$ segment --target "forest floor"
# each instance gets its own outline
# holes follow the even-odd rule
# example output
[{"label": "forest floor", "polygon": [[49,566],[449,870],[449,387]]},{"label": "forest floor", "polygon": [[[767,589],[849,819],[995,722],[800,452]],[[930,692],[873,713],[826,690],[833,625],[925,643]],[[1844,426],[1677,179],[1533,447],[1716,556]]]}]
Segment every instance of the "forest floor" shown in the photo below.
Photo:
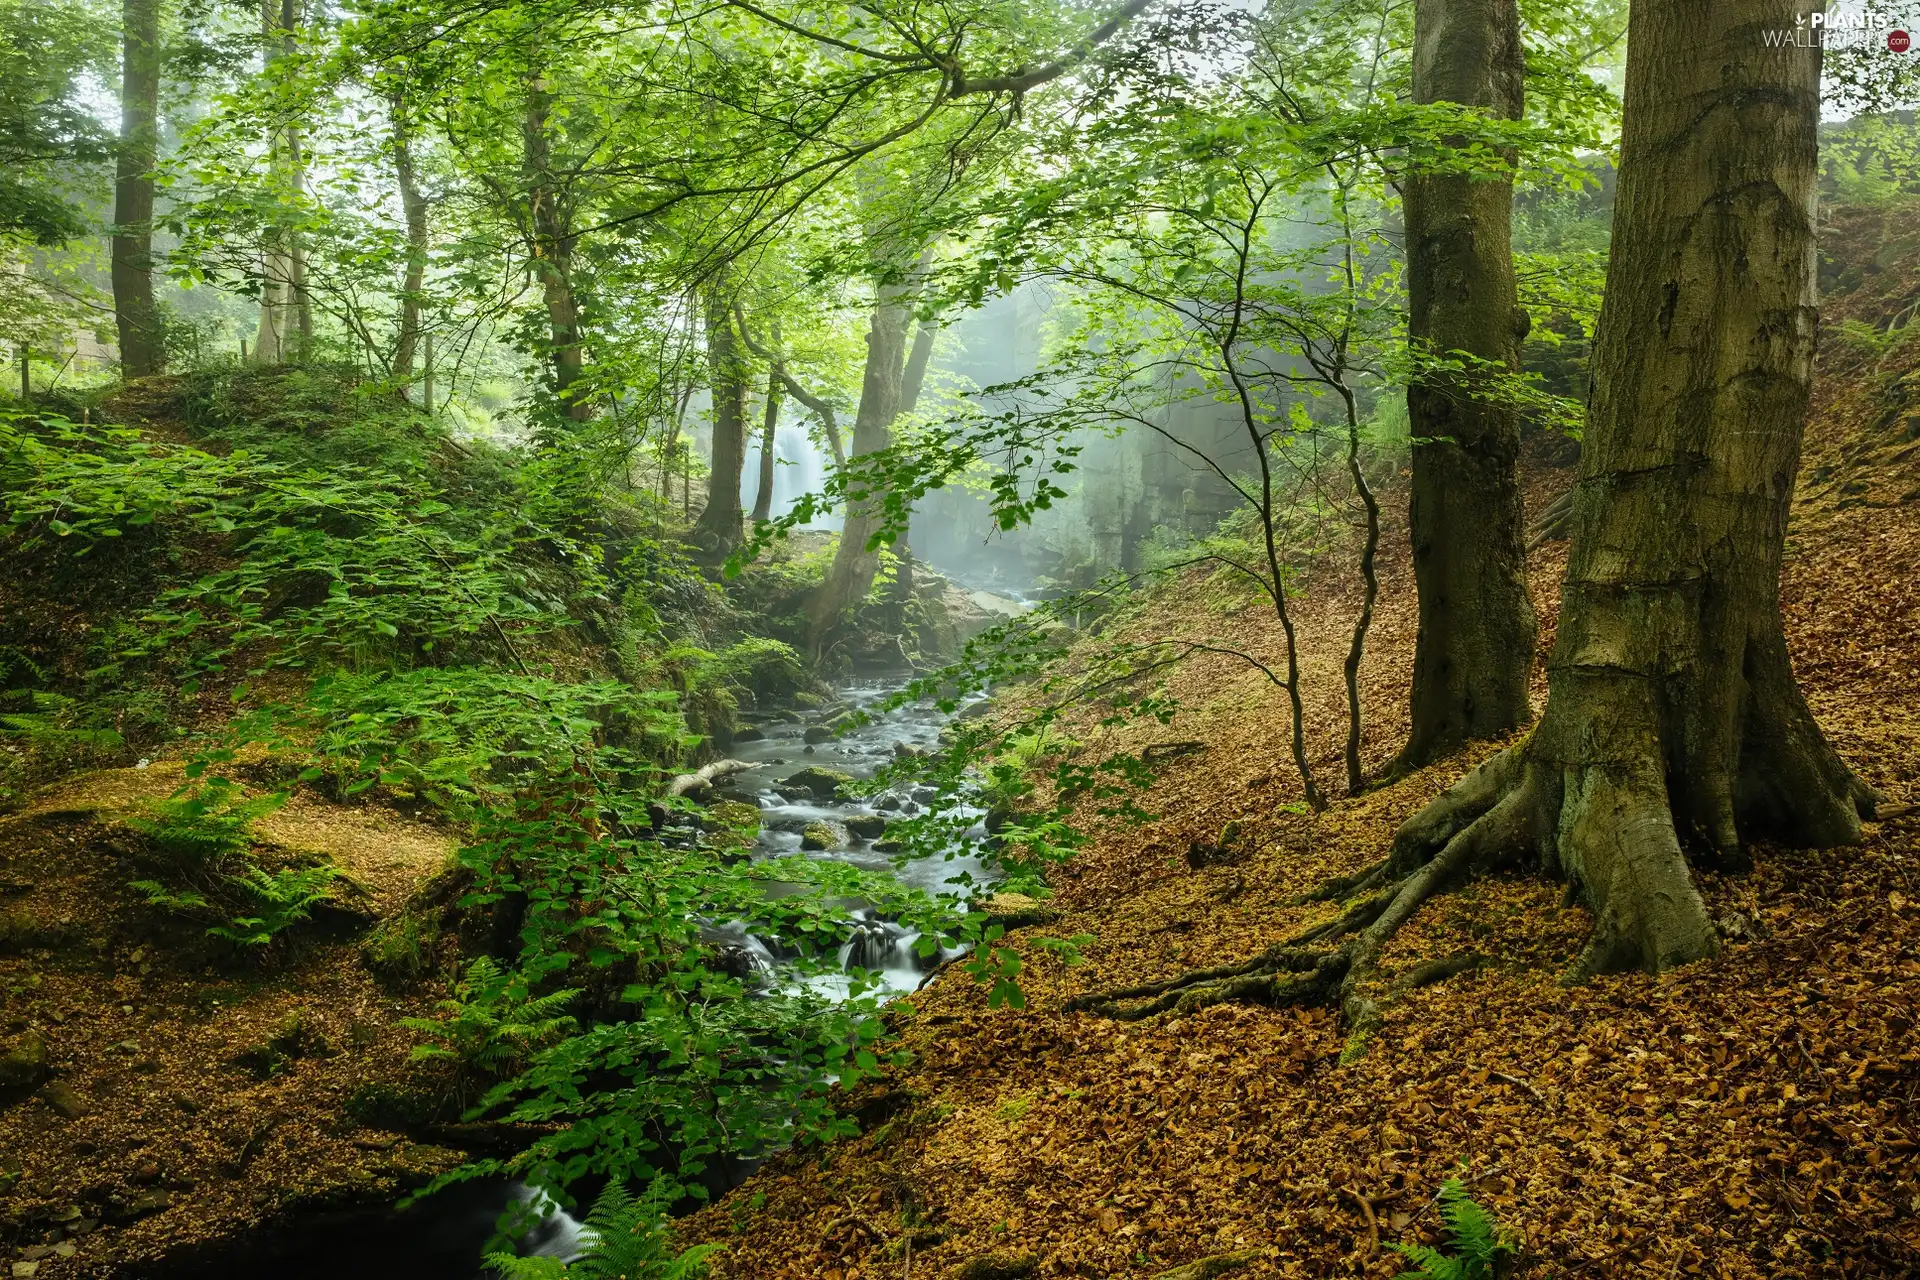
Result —
[{"label": "forest floor", "polygon": [[[1141,805],[1158,817],[1146,826],[1089,817],[1090,846],[1053,875],[1058,922],[1011,936],[1024,961],[1025,1011],[988,1010],[985,990],[952,973],[897,1007],[904,1043],[916,1056],[862,1112],[876,1118],[859,1140],[786,1155],[685,1226],[685,1239],[726,1242],[714,1273],[729,1280],[989,1280],[1013,1276],[1196,1277],[1227,1272],[1175,1267],[1238,1254],[1233,1276],[1393,1276],[1407,1265],[1386,1243],[1441,1240],[1433,1191],[1457,1175],[1522,1243],[1519,1276],[1914,1276],[1920,1268],[1920,813],[1920,403],[1920,389],[1830,342],[1789,545],[1783,596],[1797,673],[1828,735],[1887,801],[1861,847],[1802,852],[1760,845],[1749,877],[1698,876],[1704,896],[1732,939],[1720,957],[1657,978],[1632,974],[1561,986],[1590,924],[1553,883],[1520,875],[1482,879],[1432,903],[1388,944],[1383,972],[1472,949],[1488,963],[1395,1003],[1365,1056],[1342,1066],[1343,1031],[1332,1012],[1231,1005],[1130,1025],[1063,1009],[1071,996],[1249,958],[1336,910],[1287,899],[1382,857],[1398,824],[1493,749],[1487,744],[1317,815],[1306,814],[1285,739],[1285,703],[1260,674],[1231,658],[1196,659],[1166,678],[1185,708],[1172,725],[1100,730],[1090,710],[1071,729],[1087,762],[1159,739],[1204,739],[1206,750],[1167,763]],[[1380,606],[1363,674],[1367,761],[1378,769],[1403,739],[1416,616],[1402,527],[1387,534]],[[1346,717],[1340,672],[1359,584],[1322,570],[1298,609],[1313,762],[1324,787],[1338,780]],[[1273,663],[1282,657],[1278,626],[1264,609],[1227,612],[1192,576],[1154,594],[1131,637],[1226,635]],[[1910,256],[1903,271],[1855,285],[1827,314],[1878,321],[1920,281]],[[1565,543],[1541,547],[1530,566],[1542,662],[1552,643]],[[1188,846],[1215,843],[1228,821],[1241,824],[1243,857],[1191,869]],[[1022,938],[1094,934],[1083,966],[1067,969]],[[1534,468],[1527,505],[1537,512],[1572,474]]]},{"label": "forest floor", "polygon": [[140,839],[124,822],[181,785],[183,764],[165,760],[143,767],[81,773],[41,793],[22,811],[0,819],[0,980],[14,1048],[37,1044],[48,1083],[20,1080],[0,1108],[0,1181],[5,1181],[7,1219],[28,1275],[144,1274],[157,1259],[275,1218],[339,1204],[387,1202],[467,1158],[462,1152],[409,1139],[355,1112],[406,1077],[414,1036],[397,1021],[434,1012],[431,994],[398,995],[380,985],[359,956],[359,936],[450,862],[457,839],[448,829],[373,806],[343,807],[301,797],[257,823],[256,848],[267,861],[330,860],[353,879],[350,909],[271,959],[240,967],[212,964],[204,938],[146,905],[127,883],[140,875]]}]

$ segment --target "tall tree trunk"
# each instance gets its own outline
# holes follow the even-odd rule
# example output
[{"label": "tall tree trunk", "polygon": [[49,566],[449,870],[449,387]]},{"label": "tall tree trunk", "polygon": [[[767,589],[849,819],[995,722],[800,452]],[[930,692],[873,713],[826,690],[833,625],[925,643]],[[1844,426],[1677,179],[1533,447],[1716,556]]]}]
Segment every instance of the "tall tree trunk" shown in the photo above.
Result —
[{"label": "tall tree trunk", "polygon": [[[919,321],[903,372],[899,414],[908,416],[916,410],[939,329],[932,317]],[[911,515],[909,511],[907,528],[903,530],[894,550],[902,562],[899,574],[905,585],[897,581],[896,588],[910,595],[912,582]]]},{"label": "tall tree trunk", "polygon": [[571,200],[553,172],[549,120],[552,97],[544,76],[529,80],[523,138],[534,268],[539,277],[548,316],[553,390],[571,420],[586,421],[591,415],[591,407],[580,395],[576,385],[584,368],[584,349],[578,300],[572,284],[571,262],[577,239],[573,231]]},{"label": "tall tree trunk", "polygon": [[1490,851],[1532,845],[1585,896],[1595,925],[1577,972],[1666,967],[1714,953],[1717,934],[1691,881],[1684,846],[1734,869],[1744,866],[1743,838],[1822,846],[1854,842],[1875,798],[1826,743],[1794,681],[1782,628],[1777,587],[1811,381],[1816,323],[1815,195],[1820,50],[1762,42],[1762,30],[1794,28],[1790,0],[1636,0],[1631,12],[1623,137],[1607,287],[1593,352],[1593,384],[1546,712],[1532,736],[1490,761],[1408,824],[1396,843],[1401,861],[1416,860],[1457,831],[1448,847],[1477,839]]},{"label": "tall tree trunk", "polygon": [[916,329],[913,343],[908,353],[902,377],[899,414],[910,414],[915,411],[924,383],[939,327],[931,320],[922,320]]},{"label": "tall tree trunk", "polygon": [[[1514,409],[1475,389],[1485,371],[1516,372],[1526,317],[1518,306],[1510,243],[1512,185],[1505,179],[1469,174],[1415,173],[1406,178],[1403,191],[1409,275],[1409,339],[1414,348],[1438,359],[1469,358],[1463,372],[1427,372],[1409,385],[1408,406],[1413,440],[1410,527],[1419,609],[1409,739],[1393,768],[1418,768],[1469,740],[1498,736],[1527,722],[1535,621],[1526,588],[1523,514],[1517,478],[1518,422]],[[1483,109],[1496,118],[1519,119],[1522,109],[1523,68],[1516,0],[1416,0],[1412,84],[1415,101],[1458,103]]]},{"label": "tall tree trunk", "polygon": [[157,158],[157,103],[161,72],[158,0],[124,0],[122,108],[120,142],[116,163],[115,228],[111,241],[111,277],[122,368],[129,378],[159,373],[166,364],[163,337],[153,288],[151,239],[155,195],[153,173]]},{"label": "tall tree trunk", "polygon": [[[880,286],[870,326],[861,395],[848,456],[852,461],[890,447],[892,425],[900,413],[908,352],[907,338],[920,281],[917,271],[904,280]],[[867,596],[879,568],[879,550],[869,546],[881,524],[885,494],[865,491],[849,492],[843,526],[827,577],[808,601],[808,640],[816,655],[845,612]]]},{"label": "tall tree trunk", "polygon": [[711,285],[706,302],[706,330],[713,412],[713,429],[707,502],[693,533],[695,542],[717,555],[725,555],[740,543],[742,523],[740,488],[744,464],[746,426],[747,366],[733,327],[730,288],[723,280]]},{"label": "tall tree trunk", "polygon": [[390,98],[393,150],[397,185],[406,228],[407,260],[401,291],[401,307],[392,368],[393,378],[403,386],[411,381],[420,341],[424,278],[428,244],[428,210],[426,200],[419,187],[412,149],[412,130],[403,89],[396,89]]},{"label": "tall tree trunk", "polygon": [[[259,320],[253,354],[254,362],[264,365],[279,365],[287,359],[295,343],[294,288],[296,265],[292,235],[285,227],[269,226],[264,237]],[[284,0],[260,0],[263,73],[286,52]],[[267,141],[270,188],[277,194],[290,183],[290,127],[279,123],[270,129]]]},{"label": "tall tree trunk", "polygon": [[765,406],[761,439],[761,453],[755,501],[751,517],[756,523],[770,520],[775,483],[775,449],[778,423],[783,397],[783,386],[778,369],[770,369],[765,398]]},{"label": "tall tree trunk", "polygon": [[[298,229],[288,232],[289,300],[294,337],[293,350],[296,359],[306,360],[312,355],[313,317],[308,283],[307,254],[304,239]],[[304,202],[307,180],[304,146],[301,132],[296,124],[288,123],[285,140],[287,154],[289,187],[296,204]],[[282,21],[281,40],[282,56],[291,57],[297,50],[298,33],[304,21],[303,0],[282,0]]]}]

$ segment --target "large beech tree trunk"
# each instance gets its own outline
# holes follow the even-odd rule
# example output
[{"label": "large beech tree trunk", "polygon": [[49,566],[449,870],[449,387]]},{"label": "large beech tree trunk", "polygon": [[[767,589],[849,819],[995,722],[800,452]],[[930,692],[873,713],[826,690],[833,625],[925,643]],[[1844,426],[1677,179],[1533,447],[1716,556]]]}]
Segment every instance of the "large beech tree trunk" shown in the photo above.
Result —
[{"label": "large beech tree trunk", "polygon": [[[1128,1019],[1233,1000],[1339,1004],[1356,1033],[1380,1025],[1374,976],[1383,944],[1428,898],[1471,872],[1530,856],[1569,882],[1593,912],[1592,934],[1570,977],[1634,968],[1655,972],[1716,953],[1718,933],[1692,881],[1688,851],[1741,867],[1743,842],[1759,836],[1813,847],[1855,842],[1876,798],[1826,743],[1793,679],[1779,610],[1778,579],[1810,386],[1816,323],[1814,214],[1820,67],[1818,48],[1768,46],[1761,33],[1794,27],[1791,0],[1635,0],[1631,10],[1621,156],[1606,294],[1594,341],[1594,380],[1546,711],[1530,736],[1490,758],[1403,826],[1387,861],[1314,894],[1325,899],[1378,890],[1341,915],[1246,963],[1074,999],[1073,1005]],[[1416,969],[1387,992],[1424,980]]]},{"label": "large beech tree trunk", "polygon": [[[1516,372],[1527,319],[1518,306],[1510,242],[1512,184],[1503,178],[1461,173],[1414,173],[1403,185],[1409,275],[1409,335],[1412,346],[1440,359],[1470,358],[1464,372],[1428,372],[1409,385],[1408,404],[1413,443],[1410,528],[1419,606],[1410,735],[1395,768],[1418,768],[1469,740],[1499,736],[1530,719],[1528,687],[1536,624],[1526,588],[1522,503],[1517,481],[1518,421],[1514,409],[1475,389],[1477,371]],[[1523,68],[1516,0],[1416,0],[1412,88],[1417,102],[1468,104],[1498,118],[1518,119],[1522,113]]]},{"label": "large beech tree trunk", "polygon": [[712,441],[707,501],[692,535],[697,544],[724,557],[740,542],[743,516],[740,494],[746,439],[747,364],[733,327],[731,299],[728,287],[723,280],[710,287],[706,302],[707,349],[713,410]]},{"label": "large beech tree trunk", "polygon": [[1593,386],[1546,712],[1528,741],[1485,766],[1402,831],[1401,855],[1416,855],[1475,815],[1488,849],[1525,837],[1585,895],[1596,920],[1581,972],[1666,967],[1714,953],[1716,933],[1692,884],[1683,847],[1743,867],[1742,840],[1758,836],[1812,847],[1855,842],[1874,797],[1827,745],[1793,679],[1780,617],[1778,580],[1812,373],[1816,322],[1815,195],[1820,65],[1818,48],[1768,47],[1760,32],[1793,27],[1789,0],[1637,0],[1631,14],[1622,152],[1606,296],[1595,337]]},{"label": "large beech tree trunk", "polygon": [[155,196],[154,172],[157,148],[157,103],[162,63],[158,18],[158,0],[124,0],[123,15],[122,120],[116,166],[114,232],[111,239],[111,278],[122,368],[129,378],[154,374],[164,369],[165,353],[152,279],[152,224]]}]

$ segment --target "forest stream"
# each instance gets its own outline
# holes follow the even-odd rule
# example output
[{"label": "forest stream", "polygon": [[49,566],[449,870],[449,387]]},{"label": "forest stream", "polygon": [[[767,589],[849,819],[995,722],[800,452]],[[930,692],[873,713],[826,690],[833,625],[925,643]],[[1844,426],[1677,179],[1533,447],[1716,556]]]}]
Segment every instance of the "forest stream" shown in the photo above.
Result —
[{"label": "forest stream", "polygon": [[[924,702],[888,710],[875,710],[903,686],[898,678],[876,677],[843,684],[821,710],[806,713],[782,710],[749,719],[727,756],[752,768],[730,775],[718,795],[757,805],[763,813],[754,859],[806,855],[896,874],[905,885],[937,895],[963,874],[979,885],[988,870],[972,848],[987,835],[978,823],[965,834],[969,847],[946,858],[898,863],[874,846],[881,823],[917,812],[928,793],[913,787],[894,788],[868,797],[820,796],[786,782],[804,769],[827,770],[864,780],[904,753],[933,750],[951,716]],[[461,1280],[494,1274],[481,1263],[484,1249],[511,1203],[538,1204],[549,1210],[519,1244],[521,1255],[570,1259],[584,1244],[582,1222],[523,1183],[499,1179],[452,1187],[405,1211],[378,1208],[302,1214],[244,1241],[210,1242],[206,1250],[192,1250],[169,1275],[331,1277],[340,1274],[344,1234],[350,1233],[363,1260],[355,1269],[368,1280]],[[736,972],[766,986],[800,980],[826,995],[844,996],[854,970],[865,969],[890,998],[913,991],[934,977],[943,962],[964,953],[952,947],[918,954],[919,933],[879,914],[863,901],[848,899],[849,934],[838,955],[845,977],[829,973],[793,978],[781,961],[788,948],[779,937],[735,921],[714,922],[701,931]],[[709,1189],[717,1195],[745,1181],[761,1161],[729,1157],[710,1171]],[[803,849],[807,828],[828,824],[849,838],[833,849]],[[818,728],[852,711],[873,716],[821,742]]]}]

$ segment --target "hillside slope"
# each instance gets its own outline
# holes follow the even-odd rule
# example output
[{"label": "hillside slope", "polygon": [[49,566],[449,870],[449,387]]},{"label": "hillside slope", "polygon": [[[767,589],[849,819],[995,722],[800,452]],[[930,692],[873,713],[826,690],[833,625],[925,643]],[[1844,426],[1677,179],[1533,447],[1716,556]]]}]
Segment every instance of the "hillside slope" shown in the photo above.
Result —
[{"label": "hillside slope", "polygon": [[[1284,706],[1263,676],[1228,658],[1196,660],[1166,678],[1186,709],[1169,729],[1074,727],[1089,761],[1160,738],[1205,739],[1208,749],[1170,763],[1143,803],[1158,819],[1142,828],[1089,818],[1093,844],[1054,876],[1061,917],[1045,934],[1095,934],[1084,968],[1065,969],[1022,937],[1028,1010],[988,1011],[983,990],[951,975],[913,998],[899,1016],[918,1062],[865,1104],[866,1137],[822,1152],[789,1154],[690,1225],[690,1237],[727,1242],[716,1274],[741,1280],[1039,1276],[1144,1277],[1224,1274],[1173,1267],[1233,1254],[1236,1276],[1393,1276],[1406,1264],[1386,1243],[1440,1239],[1433,1191],[1457,1172],[1523,1243],[1517,1275],[1908,1276],[1920,1269],[1920,1040],[1920,612],[1920,419],[1907,404],[1920,347],[1897,334],[1862,368],[1859,344],[1832,337],[1843,318],[1886,329],[1920,294],[1920,256],[1886,219],[1842,224],[1848,258],[1878,264],[1835,296],[1784,582],[1788,632],[1805,691],[1838,748],[1889,800],[1861,847],[1813,852],[1760,847],[1751,877],[1701,876],[1701,888],[1730,941],[1722,957],[1658,978],[1624,974],[1570,990],[1556,981],[1589,931],[1585,913],[1535,878],[1488,878],[1432,904],[1389,944],[1388,974],[1467,950],[1486,957],[1483,967],[1407,995],[1364,1057],[1342,1066],[1343,1032],[1327,1012],[1231,1006],[1131,1025],[1062,1010],[1072,995],[1244,959],[1332,913],[1327,905],[1287,906],[1289,897],[1382,856],[1398,823],[1489,751],[1484,746],[1317,816],[1288,811],[1300,794],[1284,744]],[[1382,569],[1383,605],[1365,670],[1366,756],[1377,767],[1403,734],[1414,625],[1411,578],[1397,531]],[[1319,577],[1301,610],[1315,767],[1331,782],[1345,725],[1338,679],[1355,584]],[[1191,579],[1157,594],[1135,637],[1226,632],[1265,660],[1280,657],[1278,629],[1260,609],[1219,617],[1206,587]],[[1543,657],[1551,646],[1564,544],[1547,544],[1531,565]],[[1242,857],[1193,869],[1188,847],[1216,842],[1228,821],[1240,824]],[[1537,475],[1532,509],[1569,477]]]}]

